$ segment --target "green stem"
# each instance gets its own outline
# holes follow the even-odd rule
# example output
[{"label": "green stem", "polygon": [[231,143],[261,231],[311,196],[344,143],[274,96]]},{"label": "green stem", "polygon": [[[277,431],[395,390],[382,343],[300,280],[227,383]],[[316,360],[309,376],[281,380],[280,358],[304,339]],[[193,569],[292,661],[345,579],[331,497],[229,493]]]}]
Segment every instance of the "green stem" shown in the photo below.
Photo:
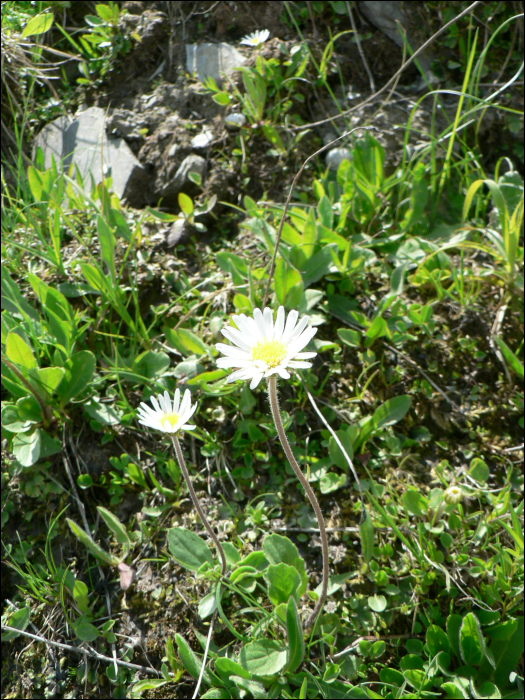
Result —
[{"label": "green stem", "polygon": [[180,444],[176,435],[172,434],[172,441],[180,468],[182,472],[191,497],[194,505],[208,533],[214,542],[221,560],[221,574],[225,577],[227,566],[225,554],[221,544],[217,536],[214,532],[206,517],[191,481],[182,452]]},{"label": "green stem", "polygon": [[315,494],[308,481],[302,472],[294,456],[286,435],[280,414],[277,390],[277,376],[273,375],[268,378],[268,394],[273,418],[281,444],[288,460],[295,474],[303,487],[310,502],[315,512],[319,526],[322,546],[323,568],[322,590],[313,612],[307,621],[305,627],[308,628],[313,626],[324,604],[327,593],[329,573],[329,562],[328,543],[324,518]]}]

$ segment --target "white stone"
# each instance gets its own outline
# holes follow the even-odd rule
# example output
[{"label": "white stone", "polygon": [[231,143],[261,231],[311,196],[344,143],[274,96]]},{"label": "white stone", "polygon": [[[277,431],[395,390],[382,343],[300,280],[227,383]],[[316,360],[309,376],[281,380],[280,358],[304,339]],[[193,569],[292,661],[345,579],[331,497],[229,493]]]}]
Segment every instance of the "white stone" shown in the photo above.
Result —
[{"label": "white stone", "polygon": [[329,168],[336,171],[343,160],[347,160],[351,161],[352,157],[350,149],[343,147],[335,148],[329,150],[326,156],[326,164]]},{"label": "white stone", "polygon": [[204,148],[213,140],[213,136],[212,132],[207,129],[205,129],[191,140],[191,144],[193,148],[198,149]]},{"label": "white stone", "polygon": [[88,193],[91,189],[91,176],[96,186],[107,177],[112,177],[112,191],[120,198],[126,198],[132,205],[139,206],[144,204],[143,200],[146,182],[146,172],[123,138],[112,138],[107,136],[105,127],[106,111],[97,107],[91,107],[79,113],[71,123],[64,115],[46,125],[36,137],[33,150],[33,159],[39,146],[43,152],[45,169],[50,168],[53,156],[57,166],[67,172],[72,162],[78,167]]},{"label": "white stone", "polygon": [[226,43],[211,44],[204,43],[199,45],[195,44],[186,45],[186,65],[187,71],[191,74],[196,74],[197,78],[202,82],[208,77],[212,77],[215,81],[222,81],[223,75],[231,72],[246,61],[245,57],[233,47]]}]

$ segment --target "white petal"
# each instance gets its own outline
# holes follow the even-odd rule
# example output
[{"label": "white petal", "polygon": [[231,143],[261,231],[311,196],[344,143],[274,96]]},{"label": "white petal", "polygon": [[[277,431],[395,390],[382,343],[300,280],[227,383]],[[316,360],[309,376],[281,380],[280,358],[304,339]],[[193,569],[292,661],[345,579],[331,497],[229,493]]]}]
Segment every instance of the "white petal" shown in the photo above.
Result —
[{"label": "white petal", "polygon": [[169,394],[166,389],[163,395],[159,395],[159,402],[164,413],[171,413],[172,411],[172,405],[171,400]]},{"label": "white petal", "polygon": [[277,373],[284,379],[289,379],[291,375],[284,367],[278,366],[274,368],[276,373]]},{"label": "white petal", "polygon": [[283,334],[281,338],[281,342],[285,344],[288,342],[292,335],[298,316],[299,316],[298,311],[292,310],[289,314],[286,323],[285,329]]},{"label": "white petal", "polygon": [[182,425],[182,429],[186,431],[190,431],[196,429],[196,425],[191,425],[187,424],[183,426]]},{"label": "white petal", "polygon": [[310,326],[299,336],[290,341],[288,348],[288,353],[294,355],[301,351],[305,347],[306,347],[317,331],[317,328]]},{"label": "white petal", "polygon": [[274,331],[273,340],[280,341],[284,328],[285,316],[285,311],[283,306],[280,306],[277,312],[277,316]]},{"label": "white petal", "polygon": [[312,363],[304,361],[298,360],[294,360],[289,362],[287,366],[293,368],[310,368],[312,365]]},{"label": "white petal", "polygon": [[294,360],[302,360],[309,359],[315,357],[319,353],[315,352],[301,352],[294,355]]},{"label": "white petal", "polygon": [[263,321],[265,329],[265,337],[272,341],[273,338],[274,327],[273,318],[273,314],[270,308],[266,307],[263,312]]},{"label": "white petal", "polygon": [[141,413],[147,416],[152,417],[156,417],[157,414],[151,407],[144,403],[141,403],[138,409],[138,413],[141,414]]},{"label": "white petal", "polygon": [[259,333],[261,337],[260,339],[263,340],[266,338],[266,326],[264,320],[263,315],[260,309],[256,308],[253,313],[253,320]]},{"label": "white petal", "polygon": [[294,328],[291,340],[296,338],[300,336],[300,335],[307,326],[309,321],[308,316],[303,316],[300,320],[295,328]]},{"label": "white petal", "polygon": [[221,329],[221,333],[229,340],[239,347],[241,349],[247,351],[251,351],[251,346],[249,343],[249,339],[251,334],[244,334],[239,330],[230,326]]},{"label": "white petal", "polygon": [[240,359],[231,357],[221,357],[216,360],[216,363],[219,368],[227,368],[236,367],[241,368],[253,366],[253,360]]},{"label": "white petal", "polygon": [[189,389],[186,389],[179,410],[174,413],[176,413],[181,416],[183,416],[191,405],[191,393]]},{"label": "white petal", "polygon": [[218,350],[225,355],[231,357],[236,357],[240,359],[250,359],[251,355],[248,351],[246,351],[234,346],[230,346],[222,343],[217,343],[215,346],[217,350]]},{"label": "white petal", "polygon": [[[155,396],[151,396],[150,398],[151,402],[155,409],[157,413],[163,412],[159,405],[157,398]],[[160,394],[159,397],[160,399]]]},{"label": "white petal", "polygon": [[250,385],[250,389],[252,390],[256,388],[259,384],[263,377],[263,374],[257,374],[252,377],[252,379]]},{"label": "white petal", "polygon": [[173,413],[178,414],[179,410],[180,402],[180,393],[181,393],[179,388],[177,388],[174,395],[173,406]]}]

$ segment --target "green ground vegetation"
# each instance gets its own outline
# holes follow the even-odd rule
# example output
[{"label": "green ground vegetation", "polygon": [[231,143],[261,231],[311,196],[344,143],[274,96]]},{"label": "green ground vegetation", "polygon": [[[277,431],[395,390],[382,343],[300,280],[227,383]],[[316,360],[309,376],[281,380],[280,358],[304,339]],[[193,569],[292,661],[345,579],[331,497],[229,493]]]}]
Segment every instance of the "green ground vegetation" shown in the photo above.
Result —
[{"label": "green ground vegetation", "polygon": [[[44,168],[41,152],[31,161],[29,147],[37,127],[96,91],[141,39],[119,30],[120,4],[95,3],[76,34],[63,30],[65,2],[2,2],[2,676],[4,697],[190,697],[201,674],[200,698],[521,698],[523,689],[523,153],[512,141],[523,129],[523,17],[520,3],[480,3],[436,40],[456,56],[442,71],[440,86],[418,94],[408,114],[397,164],[390,168],[378,133],[358,130],[345,143],[352,155],[330,170],[321,154],[305,167],[283,221],[284,197],[302,161],[323,145],[304,117],[308,90],[333,100],[332,113],[345,112],[335,97],[344,69],[337,61],[337,35],[323,35],[323,51],[316,53],[305,39],[312,17],[319,27],[348,31],[347,3],[283,3],[283,25],[296,39],[283,45],[280,59],[258,55],[237,81],[202,85],[211,100],[245,114],[247,127],[229,134],[209,156],[237,174],[242,197],[217,203],[197,174],[192,178],[201,195],[179,194],[179,211],[128,209],[112,191],[111,180],[87,183],[75,169]],[[293,450],[319,497],[330,535],[331,575],[327,603],[315,629],[305,634],[300,623],[319,595],[321,561],[315,518],[282,452],[262,384],[255,392],[217,368],[215,344],[233,312],[251,314],[262,302],[269,284],[269,306],[300,310],[319,329],[309,348],[318,353],[311,370],[302,370],[280,386],[283,419]],[[225,547],[229,571],[222,577],[215,551],[192,508],[169,439],[137,424],[138,403],[178,386],[191,389],[197,428],[182,441],[194,484]],[[150,239],[148,225],[181,221],[195,234],[169,254]],[[78,58],[79,74],[48,83],[49,49]],[[488,112],[500,115],[501,136],[486,153],[478,131]],[[431,106],[431,132],[414,146],[415,114],[422,101]],[[290,178],[280,200],[266,193],[277,168]],[[431,2],[448,22],[468,4]],[[203,654],[211,619],[216,622],[202,675]],[[448,93],[457,96],[453,115],[440,107]],[[342,133],[352,127],[343,114],[337,123]],[[437,112],[449,115],[441,128]]]}]

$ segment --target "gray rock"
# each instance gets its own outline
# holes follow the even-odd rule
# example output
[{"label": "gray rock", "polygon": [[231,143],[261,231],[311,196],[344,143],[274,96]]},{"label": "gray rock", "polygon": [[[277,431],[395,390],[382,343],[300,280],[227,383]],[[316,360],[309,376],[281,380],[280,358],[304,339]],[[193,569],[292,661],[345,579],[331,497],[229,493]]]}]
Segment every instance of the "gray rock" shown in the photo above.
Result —
[{"label": "gray rock", "polygon": [[222,81],[223,73],[229,73],[246,61],[245,57],[233,47],[226,43],[212,44],[204,43],[199,45],[195,44],[186,45],[186,66],[189,73],[196,74],[197,78],[202,82],[208,77],[212,77],[215,81]]},{"label": "gray rock", "polygon": [[206,160],[200,156],[191,154],[184,159],[171,180],[164,188],[161,194],[164,197],[171,197],[179,192],[187,183],[191,182],[188,177],[190,172],[196,172],[203,177],[206,169]]},{"label": "gray rock", "polygon": [[352,157],[350,149],[343,147],[335,148],[329,150],[326,156],[326,163],[329,168],[336,171],[343,160],[351,160]]},{"label": "gray rock", "polygon": [[[405,15],[402,10],[399,2],[392,0],[386,0],[384,1],[361,1],[359,4],[359,9],[364,16],[374,25],[399,46],[403,48],[404,40],[400,30],[396,22],[398,22],[406,32],[407,40],[414,52],[419,47],[419,43],[415,41],[408,30],[407,20]],[[440,81],[431,70],[430,63],[430,55],[423,52],[417,59],[427,79],[431,85],[435,85]],[[418,91],[425,88],[426,83],[422,75],[414,87]]]},{"label": "gray rock", "polygon": [[213,139],[213,135],[211,131],[205,128],[201,133],[191,139],[191,144],[194,149],[199,149],[206,148]]},{"label": "gray rock", "polygon": [[240,128],[246,124],[246,116],[242,113],[233,113],[225,117],[224,121],[226,126],[229,128],[235,129]]},{"label": "gray rock", "polygon": [[65,172],[73,162],[78,166],[88,192],[91,188],[91,175],[96,185],[105,178],[111,176],[113,184],[112,190],[120,199],[125,198],[131,205],[139,207],[145,203],[146,179],[146,172],[125,141],[121,138],[111,138],[107,136],[105,127],[106,115],[105,110],[95,107],[91,107],[81,112],[71,123],[65,115],[46,125],[35,139],[33,154],[34,159],[37,146],[43,150],[45,168],[51,167],[53,156],[58,167],[61,164]]}]

